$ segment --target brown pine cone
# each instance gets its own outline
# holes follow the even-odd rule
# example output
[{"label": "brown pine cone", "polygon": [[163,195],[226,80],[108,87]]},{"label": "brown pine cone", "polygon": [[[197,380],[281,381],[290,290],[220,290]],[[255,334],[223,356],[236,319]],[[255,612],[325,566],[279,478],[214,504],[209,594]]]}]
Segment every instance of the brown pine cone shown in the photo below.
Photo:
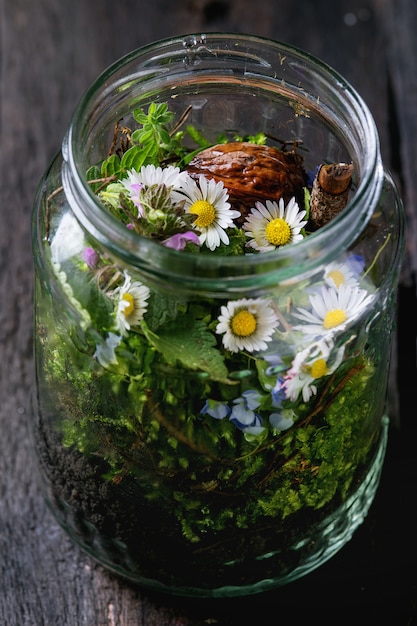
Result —
[{"label": "brown pine cone", "polygon": [[236,222],[242,222],[257,200],[263,203],[268,199],[278,201],[282,196],[286,202],[294,196],[302,203],[302,190],[306,183],[301,157],[291,152],[284,152],[277,148],[244,142],[233,142],[222,144],[218,144],[202,151],[193,158],[186,169],[191,176],[196,179],[201,174],[218,182],[222,181],[229,194],[229,199],[234,209],[241,210],[241,218]]}]

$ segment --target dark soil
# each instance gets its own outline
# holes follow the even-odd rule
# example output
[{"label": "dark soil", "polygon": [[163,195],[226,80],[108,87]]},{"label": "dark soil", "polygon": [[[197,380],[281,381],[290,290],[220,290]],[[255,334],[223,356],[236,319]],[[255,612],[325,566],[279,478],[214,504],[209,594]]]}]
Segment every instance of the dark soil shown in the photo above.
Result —
[{"label": "dark soil", "polygon": [[[292,515],[288,523],[279,523],[268,518],[251,530],[230,528],[221,533],[213,533],[204,540],[197,543],[190,543],[184,538],[177,520],[170,512],[169,502],[156,505],[143,498],[135,481],[127,475],[118,485],[102,477],[109,470],[105,463],[97,457],[88,458],[76,450],[64,447],[57,432],[43,423],[42,417],[38,415],[38,428],[35,434],[35,442],[42,469],[47,500],[59,522],[76,542],[100,562],[124,577],[141,585],[174,593],[197,595],[210,595],[214,590],[229,586],[244,588],[260,582],[274,579],[277,584],[313,555],[319,558],[320,551],[326,544],[320,545],[317,525],[341,503],[333,503],[317,511],[305,511]],[[294,549],[295,544],[307,537],[302,549]],[[258,558],[267,554],[269,558]]]}]

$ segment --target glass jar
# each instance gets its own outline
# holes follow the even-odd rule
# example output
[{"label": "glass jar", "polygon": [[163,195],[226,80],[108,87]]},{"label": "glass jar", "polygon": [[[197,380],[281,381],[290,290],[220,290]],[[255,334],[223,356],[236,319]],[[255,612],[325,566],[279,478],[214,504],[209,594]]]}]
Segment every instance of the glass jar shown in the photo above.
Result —
[{"label": "glass jar", "polygon": [[[137,50],[106,70],[86,93],[75,112],[61,150],[41,181],[33,213],[33,244],[36,269],[35,308],[36,380],[31,427],[46,498],[60,524],[78,544],[107,568],[142,586],[180,595],[209,597],[251,594],[283,585],[316,569],[346,544],[367,513],[377,489],[386,446],[388,425],[385,404],[398,275],[404,247],[404,216],[397,190],[382,164],[374,121],[364,101],[341,76],[315,58],[293,47],[251,36],[212,34],[173,38]],[[216,144],[256,152],[260,146],[272,148],[283,161],[278,167],[256,160],[257,172],[237,171],[228,156],[221,167],[233,168],[233,176],[219,182],[224,212],[227,192],[236,225],[239,205],[253,192],[250,226],[233,231],[219,228],[221,244],[201,221],[197,246],[195,232],[176,246],[138,231],[144,203],[128,203],[132,224],[120,219],[120,169],[139,194],[147,185],[133,175],[143,161],[149,112],[158,104],[173,117],[170,132],[159,141],[189,141],[180,171],[196,163],[193,184],[217,179],[200,152]],[[312,224],[314,188],[324,165],[349,166],[350,184],[343,193],[328,190],[330,215]],[[287,223],[292,243],[255,238],[264,218],[269,226]],[[207,195],[189,203],[188,219],[196,207],[213,207],[215,201]],[[147,188],[176,190],[168,179],[155,181],[156,167]],[[247,186],[239,201],[232,195],[245,176]],[[161,218],[156,209],[147,219],[146,226]],[[280,190],[273,200],[269,194],[277,180]],[[290,221],[289,205],[301,210]],[[224,237],[237,248],[227,252]],[[129,151],[135,138],[140,149]]]}]

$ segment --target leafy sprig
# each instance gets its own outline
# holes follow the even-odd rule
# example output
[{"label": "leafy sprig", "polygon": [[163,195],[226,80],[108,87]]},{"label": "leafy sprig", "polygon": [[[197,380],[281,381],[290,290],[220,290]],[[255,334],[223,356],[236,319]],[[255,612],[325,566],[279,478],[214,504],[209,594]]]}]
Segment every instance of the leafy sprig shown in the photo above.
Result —
[{"label": "leafy sprig", "polygon": [[[202,132],[191,124],[187,124],[184,131],[179,130],[179,125],[187,119],[187,110],[179,122],[174,123],[175,114],[168,109],[167,103],[159,103],[151,102],[146,113],[142,108],[133,110],[133,117],[140,127],[131,132],[124,128],[127,133],[127,143],[121,154],[113,153],[98,166],[91,167],[87,172],[87,180],[106,179],[110,182],[125,175],[132,169],[139,171],[141,167],[150,164],[157,166],[171,164],[184,168],[198,152],[211,146],[213,142],[209,141]],[[262,132],[254,135],[234,135],[233,139],[237,142],[248,142],[264,146],[268,137]],[[216,143],[227,143],[230,139],[226,134],[222,134],[217,137]],[[185,147],[184,142],[184,135],[188,135],[195,147]],[[97,191],[99,183],[92,190]]]}]

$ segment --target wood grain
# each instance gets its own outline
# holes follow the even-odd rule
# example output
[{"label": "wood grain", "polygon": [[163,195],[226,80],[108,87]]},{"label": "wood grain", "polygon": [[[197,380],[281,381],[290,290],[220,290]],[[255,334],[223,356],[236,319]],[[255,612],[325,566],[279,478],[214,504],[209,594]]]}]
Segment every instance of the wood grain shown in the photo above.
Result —
[{"label": "wood grain", "polygon": [[[394,367],[402,344],[408,348],[401,368],[401,397],[394,377],[390,396],[396,427],[389,459],[392,472],[403,472],[403,488],[415,484],[415,468],[403,465],[405,439],[415,431],[406,407],[416,383],[415,338],[417,247],[417,186],[416,179],[417,113],[417,4],[412,0],[344,0],[340,1],[248,0],[154,0],[150,2],[97,0],[0,0],[0,282],[1,298],[0,321],[0,625],[5,626],[175,626],[214,624],[276,624],[281,607],[294,608],[299,619],[320,616],[321,624],[346,622],[330,622],[331,610],[318,600],[325,584],[345,615],[358,609],[368,619],[357,624],[379,624],[392,591],[402,584],[400,603],[396,602],[396,626],[414,623],[417,614],[414,601],[415,583],[403,575],[403,560],[394,563],[396,580],[386,581],[378,565],[390,551],[381,514],[385,514],[394,500],[397,511],[403,511],[395,475],[387,474],[373,512],[349,547],[328,568],[287,590],[238,601],[197,602],[158,597],[129,586],[101,568],[68,539],[52,517],[40,493],[26,425],[30,415],[29,393],[32,379],[32,303],[31,206],[39,179],[60,145],[73,110],[82,93],[106,66],[131,50],[155,40],[180,33],[218,31],[248,32],[298,45],[333,66],[361,93],[374,115],[379,131],[384,162],[393,172],[403,191],[409,225],[407,257],[401,277],[401,329],[395,345]],[[392,532],[398,536],[412,529],[403,515],[401,530],[395,517],[389,517]],[[299,593],[306,597],[308,606],[298,604]],[[248,621],[252,611],[258,614],[257,621]],[[416,546],[408,540],[408,554]],[[408,558],[416,565],[416,553]]]}]

